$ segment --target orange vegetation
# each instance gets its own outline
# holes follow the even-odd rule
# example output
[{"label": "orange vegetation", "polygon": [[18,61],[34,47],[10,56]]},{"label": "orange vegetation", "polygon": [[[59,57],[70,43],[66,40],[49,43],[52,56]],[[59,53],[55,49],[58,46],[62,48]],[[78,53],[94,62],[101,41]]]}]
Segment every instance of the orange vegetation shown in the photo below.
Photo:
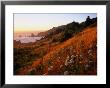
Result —
[{"label": "orange vegetation", "polygon": [[[96,75],[97,73],[97,28],[96,26],[94,27],[89,27],[85,29],[81,32],[80,32],[71,38],[61,43],[55,43],[49,44],[48,41],[44,41],[43,43],[44,43],[42,47],[34,49],[34,51],[32,52],[36,53],[40,52],[42,49],[46,49],[46,52],[44,56],[39,58],[39,59],[34,60],[32,64],[24,67],[25,68],[20,69],[18,73],[16,74],[19,75],[34,74],[34,75],[38,74],[36,75]],[[32,45],[35,46],[36,43]]]}]

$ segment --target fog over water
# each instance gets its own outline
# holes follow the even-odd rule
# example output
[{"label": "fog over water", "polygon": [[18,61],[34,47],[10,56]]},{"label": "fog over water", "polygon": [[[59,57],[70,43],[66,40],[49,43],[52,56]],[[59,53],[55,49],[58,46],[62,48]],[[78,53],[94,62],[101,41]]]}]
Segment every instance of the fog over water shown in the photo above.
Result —
[{"label": "fog over water", "polygon": [[19,41],[22,43],[27,43],[34,42],[41,39],[43,37],[14,37],[14,40]]},{"label": "fog over water", "polygon": [[19,41],[22,43],[26,43],[35,42],[38,40],[39,40],[43,37],[41,35],[40,37],[36,35],[39,33],[35,32],[31,32],[33,33],[15,33],[14,36],[14,40]]}]

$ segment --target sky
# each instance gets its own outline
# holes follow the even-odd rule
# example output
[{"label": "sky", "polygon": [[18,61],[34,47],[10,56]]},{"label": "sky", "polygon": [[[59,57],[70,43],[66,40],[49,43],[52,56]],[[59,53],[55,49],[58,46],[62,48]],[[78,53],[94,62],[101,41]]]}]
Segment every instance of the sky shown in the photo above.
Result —
[{"label": "sky", "polygon": [[29,13],[25,14],[14,14],[14,33],[24,33],[37,32],[41,32],[51,29],[51,28],[63,25],[65,25],[74,21],[77,22],[81,23],[82,22],[86,20],[87,16],[90,16],[90,18],[94,18],[98,15],[95,13],[77,13],[79,14],[75,13],[65,13],[59,14],[61,13],[56,14],[52,13],[54,14],[43,14],[45,13],[41,14],[36,14],[38,13],[34,14],[29,14],[31,13],[27,14]]}]

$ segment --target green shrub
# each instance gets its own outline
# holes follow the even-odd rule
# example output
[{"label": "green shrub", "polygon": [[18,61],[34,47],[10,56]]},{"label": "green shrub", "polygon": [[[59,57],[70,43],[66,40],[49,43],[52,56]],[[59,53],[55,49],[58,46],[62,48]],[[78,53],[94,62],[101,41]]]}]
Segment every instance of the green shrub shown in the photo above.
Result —
[{"label": "green shrub", "polygon": [[33,51],[29,48],[14,48],[14,70],[16,74],[16,70],[17,72],[19,68],[20,70],[20,68],[25,66],[31,64],[34,59],[36,58],[36,54],[34,53],[30,53]]}]

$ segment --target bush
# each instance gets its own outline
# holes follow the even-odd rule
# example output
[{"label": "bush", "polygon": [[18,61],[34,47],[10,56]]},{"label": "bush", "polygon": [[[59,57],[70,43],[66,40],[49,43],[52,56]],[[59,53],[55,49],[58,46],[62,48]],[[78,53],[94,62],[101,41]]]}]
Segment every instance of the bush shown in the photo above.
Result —
[{"label": "bush", "polygon": [[67,27],[66,27],[62,36],[60,40],[60,42],[62,42],[70,38],[75,34],[80,31],[80,27],[79,23],[77,23],[73,22],[73,23],[67,25]]},{"label": "bush", "polygon": [[57,42],[58,40],[56,38],[52,38],[52,42]]},{"label": "bush", "polygon": [[21,69],[20,68],[25,66],[31,64],[34,59],[35,59],[36,55],[35,53],[31,53],[32,50],[29,48],[14,48],[14,73],[17,73],[15,72],[19,70],[17,69]]}]

